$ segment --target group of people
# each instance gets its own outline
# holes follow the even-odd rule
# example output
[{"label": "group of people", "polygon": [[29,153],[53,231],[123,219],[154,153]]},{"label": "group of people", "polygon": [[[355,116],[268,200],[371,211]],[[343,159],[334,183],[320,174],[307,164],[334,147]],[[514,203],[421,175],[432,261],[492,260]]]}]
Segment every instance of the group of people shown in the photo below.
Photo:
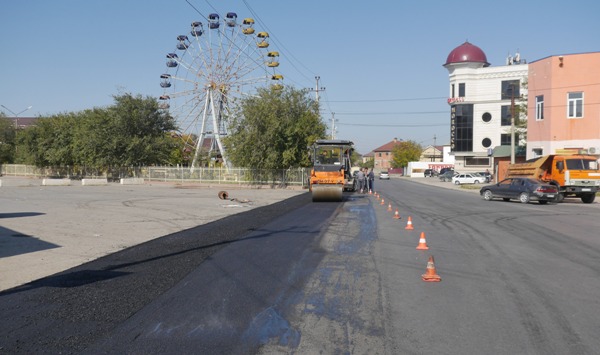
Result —
[{"label": "group of people", "polygon": [[375,179],[373,169],[362,168],[357,172],[356,176],[358,183],[358,191],[361,193],[366,193],[374,191],[374,181]]}]

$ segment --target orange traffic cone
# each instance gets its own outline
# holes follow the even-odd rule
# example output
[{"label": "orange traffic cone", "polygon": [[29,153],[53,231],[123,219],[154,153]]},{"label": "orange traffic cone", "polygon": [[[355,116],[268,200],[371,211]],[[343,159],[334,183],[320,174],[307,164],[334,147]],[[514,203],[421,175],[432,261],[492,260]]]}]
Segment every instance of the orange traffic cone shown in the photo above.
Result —
[{"label": "orange traffic cone", "polygon": [[429,248],[427,245],[425,237],[425,233],[423,232],[421,232],[419,243],[417,247],[415,248],[418,250],[428,250]]},{"label": "orange traffic cone", "polygon": [[392,211],[392,207],[390,202],[388,205],[388,209],[387,210],[391,212]]},{"label": "orange traffic cone", "polygon": [[434,263],[434,259],[433,256],[430,256],[427,265],[426,273],[422,275],[422,280],[428,282],[440,282],[442,278],[438,275],[437,275]]},{"label": "orange traffic cone", "polygon": [[414,229],[412,224],[412,220],[410,216],[409,215],[407,222],[407,224],[405,228],[407,230],[412,230]]},{"label": "orange traffic cone", "polygon": [[369,190],[369,195],[373,194],[372,193],[372,191],[370,188]]},{"label": "orange traffic cone", "polygon": [[394,218],[396,219],[400,219],[402,217],[400,217],[398,209],[396,209],[394,214]]},{"label": "orange traffic cone", "polygon": [[379,204],[384,205],[384,200],[382,197],[381,202],[381,203]]}]

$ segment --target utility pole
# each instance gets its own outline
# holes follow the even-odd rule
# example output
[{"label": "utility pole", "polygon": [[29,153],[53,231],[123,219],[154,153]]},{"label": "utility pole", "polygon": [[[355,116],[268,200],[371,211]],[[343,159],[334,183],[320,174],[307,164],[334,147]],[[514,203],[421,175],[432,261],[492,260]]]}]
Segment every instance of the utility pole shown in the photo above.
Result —
[{"label": "utility pole", "polygon": [[335,122],[335,112],[330,113],[332,114],[331,132],[331,139],[334,140],[335,138],[335,133],[336,129]]},{"label": "utility pole", "polygon": [[327,89],[324,87],[319,87],[319,84],[320,76],[315,76],[316,82],[316,84],[315,88],[311,88],[308,90],[316,92],[315,93],[316,101],[318,104],[319,100],[319,93],[320,91],[324,91]]},{"label": "utility pole", "polygon": [[436,162],[436,149],[437,151],[436,144],[436,136],[434,133],[433,142],[434,140],[433,151],[434,155],[433,158],[433,162]]}]

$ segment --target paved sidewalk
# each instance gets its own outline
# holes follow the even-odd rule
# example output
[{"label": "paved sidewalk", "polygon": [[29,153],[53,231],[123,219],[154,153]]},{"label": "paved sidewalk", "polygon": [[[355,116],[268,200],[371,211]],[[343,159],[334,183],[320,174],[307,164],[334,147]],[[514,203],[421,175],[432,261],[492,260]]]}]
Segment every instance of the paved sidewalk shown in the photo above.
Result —
[{"label": "paved sidewalk", "polygon": [[[305,192],[301,189],[244,188],[239,186],[209,185],[185,185],[173,183],[147,183],[143,185],[123,185],[112,183],[106,186],[82,186],[76,182],[69,186],[42,186],[41,179],[1,177],[0,196],[0,290],[11,288],[70,268],[100,257],[165,235],[211,222],[233,214],[274,203]],[[219,191],[227,191],[228,199],[223,200],[218,197]]]}]

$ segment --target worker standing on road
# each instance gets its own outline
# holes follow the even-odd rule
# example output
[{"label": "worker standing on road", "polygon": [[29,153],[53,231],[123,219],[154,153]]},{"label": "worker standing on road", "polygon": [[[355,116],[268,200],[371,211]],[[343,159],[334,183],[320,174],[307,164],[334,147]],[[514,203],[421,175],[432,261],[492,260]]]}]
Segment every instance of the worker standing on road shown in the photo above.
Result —
[{"label": "worker standing on road", "polygon": [[373,170],[373,168],[371,168],[367,175],[368,187],[368,191],[374,192],[374,182],[375,178]]},{"label": "worker standing on road", "polygon": [[357,172],[357,177],[359,188],[360,193],[363,193],[363,191],[365,188],[365,178],[366,178],[362,168]]}]

